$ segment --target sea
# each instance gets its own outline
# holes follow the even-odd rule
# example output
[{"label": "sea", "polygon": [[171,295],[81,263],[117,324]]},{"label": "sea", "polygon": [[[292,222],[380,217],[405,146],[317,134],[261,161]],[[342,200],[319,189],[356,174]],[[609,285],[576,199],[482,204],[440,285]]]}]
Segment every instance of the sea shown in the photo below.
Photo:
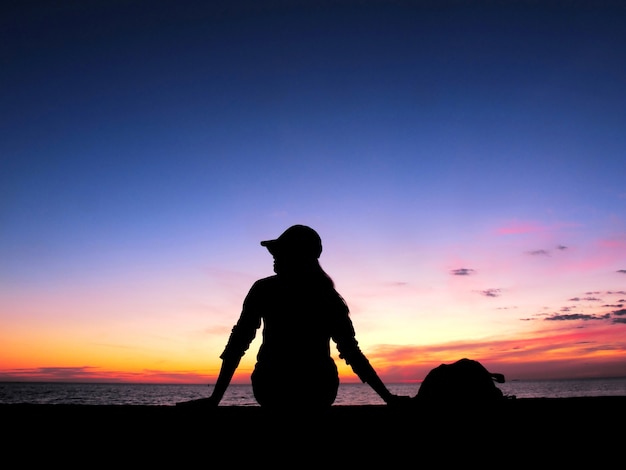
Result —
[{"label": "sea", "polygon": [[[177,403],[210,396],[211,386],[204,384],[183,384],[75,383],[41,382],[0,382],[0,404],[18,404],[22,403],[39,404],[121,405],[144,405],[173,406]],[[528,381],[514,380],[497,385],[506,396],[518,398],[557,398],[611,396],[626,396],[626,377],[622,378],[602,378]],[[346,383],[341,385],[334,406],[379,405],[385,404],[368,385],[360,383]],[[240,384],[231,384],[220,403],[221,406],[259,406],[255,400],[250,385]],[[386,385],[392,393],[414,397],[419,389],[419,383],[394,383]],[[291,389],[286,383],[285,394],[298,394],[298,389]]]}]

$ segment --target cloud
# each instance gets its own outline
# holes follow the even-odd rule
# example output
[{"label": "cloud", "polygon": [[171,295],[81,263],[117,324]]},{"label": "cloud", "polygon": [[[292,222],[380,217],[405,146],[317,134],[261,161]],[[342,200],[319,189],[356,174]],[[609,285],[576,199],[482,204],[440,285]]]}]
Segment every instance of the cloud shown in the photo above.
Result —
[{"label": "cloud", "polygon": [[530,251],[527,253],[533,256],[549,256],[549,252],[548,251],[543,249],[541,249],[537,250]]},{"label": "cloud", "polygon": [[[584,293],[586,297],[580,297],[576,296],[568,299],[568,301],[577,302],[582,300],[587,301],[602,301],[602,299],[598,297],[595,297],[595,295],[600,295],[603,293],[599,291],[589,291]],[[624,291],[607,291],[604,295],[613,295],[617,294],[621,295],[625,293]],[[618,299],[617,303],[623,302],[623,299]]]},{"label": "cloud", "polygon": [[617,273],[626,274],[626,269],[619,269],[621,270],[617,270]]},{"label": "cloud", "polygon": [[[539,249],[535,250],[529,251],[526,253],[532,256],[550,256],[550,251],[545,249]],[[556,248],[556,250],[563,251],[568,249],[568,247],[564,245],[558,245],[554,248]]]},{"label": "cloud", "polygon": [[459,269],[454,269],[450,271],[451,274],[459,276],[465,276],[470,275],[475,273],[475,270],[470,268],[457,268]]},{"label": "cloud", "polygon": [[491,289],[486,289],[478,292],[482,293],[481,294],[487,297],[497,297],[500,295],[501,289],[497,288],[489,288]]},{"label": "cloud", "polygon": [[594,315],[578,313],[573,314],[557,315],[553,315],[545,318],[544,320],[549,321],[568,321],[585,320],[583,321],[592,320],[604,320],[610,318],[609,314],[599,315]]},{"label": "cloud", "polygon": [[204,383],[213,381],[217,378],[193,371],[162,371],[145,369],[137,372],[130,372],[115,370],[106,370],[99,367],[88,366],[80,367],[45,367],[14,369],[0,372],[0,380],[21,381],[60,382],[120,383]]},{"label": "cloud", "polygon": [[[596,314],[576,313],[569,313],[574,307],[565,306],[560,308],[560,313],[552,314],[543,319],[549,321],[572,321],[605,320],[611,320],[611,323],[626,323],[626,314],[626,310],[623,303],[617,303],[615,304],[606,304],[602,305],[602,308],[612,308],[617,309],[609,313]],[[584,301],[597,302],[601,301],[601,299],[593,296],[582,297],[574,297],[567,300],[577,302],[584,300]],[[586,294],[597,294],[602,293],[597,291],[586,292]],[[608,291],[607,293],[617,293]],[[625,317],[625,318],[614,318],[616,317]]]},{"label": "cloud", "polygon": [[81,381],[104,380],[114,382],[122,380],[113,378],[107,374],[102,372],[101,368],[88,366],[81,366],[79,367],[43,367],[11,370],[9,375],[15,380],[34,379],[41,381]]}]

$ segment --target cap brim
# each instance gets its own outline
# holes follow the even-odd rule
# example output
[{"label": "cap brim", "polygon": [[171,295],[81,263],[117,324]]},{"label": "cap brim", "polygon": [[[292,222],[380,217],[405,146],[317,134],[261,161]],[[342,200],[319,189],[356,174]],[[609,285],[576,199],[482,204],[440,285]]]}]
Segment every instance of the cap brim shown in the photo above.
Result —
[{"label": "cap brim", "polygon": [[277,240],[266,240],[260,242],[261,246],[262,246],[266,247],[271,254],[274,254],[274,251],[276,247]]}]

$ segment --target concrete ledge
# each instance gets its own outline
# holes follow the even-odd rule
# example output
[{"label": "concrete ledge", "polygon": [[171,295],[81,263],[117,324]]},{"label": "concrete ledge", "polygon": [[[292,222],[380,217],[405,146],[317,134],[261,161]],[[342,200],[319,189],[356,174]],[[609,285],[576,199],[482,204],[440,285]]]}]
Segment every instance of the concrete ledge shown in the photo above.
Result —
[{"label": "concrete ledge", "polygon": [[437,466],[464,466],[500,462],[497,467],[504,465],[592,465],[596,468],[623,456],[623,439],[620,430],[626,419],[626,397],[606,397],[508,400],[496,406],[471,406],[419,405],[396,408],[384,406],[334,406],[324,411],[312,412],[302,408],[276,413],[257,407],[221,406],[217,408],[119,405],[107,406],[79,405],[44,405],[28,404],[0,405],[5,458],[18,449],[24,463],[63,464],[84,452],[106,464],[121,461],[129,465],[201,465],[210,468],[226,457],[234,468],[259,465],[290,468],[313,465],[334,468],[341,466],[404,465],[415,460],[415,467],[430,466],[424,459],[443,459]]}]

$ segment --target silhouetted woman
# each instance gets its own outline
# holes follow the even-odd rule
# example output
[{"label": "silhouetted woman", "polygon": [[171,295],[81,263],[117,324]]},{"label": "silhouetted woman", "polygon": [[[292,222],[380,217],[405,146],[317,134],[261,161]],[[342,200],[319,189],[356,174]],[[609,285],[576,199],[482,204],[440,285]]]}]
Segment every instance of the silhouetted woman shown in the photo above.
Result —
[{"label": "silhouetted woman", "polygon": [[333,281],[320,266],[318,259],[322,251],[321,239],[315,230],[303,225],[293,225],[276,239],[261,242],[274,257],[274,275],[255,282],[246,296],[240,317],[233,328],[222,356],[222,367],[210,398],[201,400],[210,405],[218,405],[224,394],[241,359],[255,337],[257,330],[263,325],[262,338],[251,380],[255,398],[262,407],[284,407],[291,406],[326,407],[332,405],[336,397],[339,384],[338,370],[330,352],[330,339],[335,342],[340,355],[364,383],[368,383],[387,404],[402,398],[391,393],[383,383],[359,347],[346,303],[335,289]]}]

